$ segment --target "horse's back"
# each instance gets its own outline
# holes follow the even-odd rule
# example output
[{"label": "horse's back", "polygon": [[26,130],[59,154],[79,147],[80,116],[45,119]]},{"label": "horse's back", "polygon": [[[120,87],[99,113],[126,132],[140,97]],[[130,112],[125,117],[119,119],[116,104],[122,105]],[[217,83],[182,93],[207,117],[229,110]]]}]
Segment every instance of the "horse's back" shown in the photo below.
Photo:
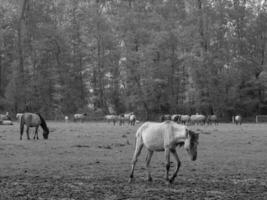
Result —
[{"label": "horse's back", "polygon": [[152,122],[147,122],[145,123],[137,130],[136,137],[142,138],[142,140],[146,147],[151,150],[156,151],[163,151],[165,146],[172,145],[174,142],[175,138],[175,134],[181,132],[181,138],[184,134],[185,126],[181,125],[179,125],[171,121],[160,122],[162,123]]},{"label": "horse's back", "polygon": [[181,117],[181,121],[187,121],[191,118],[190,117],[189,115],[181,115],[180,119]]},{"label": "horse's back", "polygon": [[34,113],[23,113],[21,117],[21,121],[22,121],[29,126],[36,126],[41,124],[41,120],[39,115]]},{"label": "horse's back", "polygon": [[236,115],[234,119],[236,123],[241,123],[242,121],[242,117],[240,115]]},{"label": "horse's back", "polygon": [[205,116],[203,115],[197,114],[198,115],[193,115],[189,118],[193,121],[200,121],[205,120]]},{"label": "horse's back", "polygon": [[241,120],[241,116],[240,115],[236,115],[238,116],[235,116],[235,120],[237,121]]}]

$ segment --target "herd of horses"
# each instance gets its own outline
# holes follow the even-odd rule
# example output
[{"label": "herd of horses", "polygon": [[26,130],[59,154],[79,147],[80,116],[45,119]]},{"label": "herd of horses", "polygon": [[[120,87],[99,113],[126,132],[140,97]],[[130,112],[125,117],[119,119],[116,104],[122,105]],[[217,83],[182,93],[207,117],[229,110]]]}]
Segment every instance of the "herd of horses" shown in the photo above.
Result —
[{"label": "herd of horses", "polygon": [[105,119],[108,123],[111,123],[112,122],[115,126],[116,124],[117,123],[122,126],[123,125],[126,123],[128,123],[128,124],[133,126],[135,125],[137,120],[136,121],[136,117],[133,112],[124,114],[116,115],[107,115],[106,114]]},{"label": "herd of horses", "polygon": [[[199,133],[196,132],[190,129],[189,123],[194,124],[217,124],[218,122],[216,115],[205,116],[199,114],[188,116],[190,115],[180,115],[162,115],[160,118],[161,122],[146,122],[141,125],[136,132],[135,143],[135,149],[132,160],[129,182],[132,182],[134,175],[134,171],[138,157],[144,146],[147,150],[146,162],[147,178],[148,181],[152,181],[150,163],[153,153],[159,151],[164,151],[165,157],[165,165],[166,171],[165,178],[168,184],[173,183],[179,171],[181,164],[177,151],[177,147],[183,147],[187,152],[192,161],[197,160],[197,149],[199,142]],[[20,122],[20,140],[22,140],[24,130],[24,126],[26,126],[27,139],[30,140],[29,131],[31,127],[35,127],[34,139],[39,139],[38,134],[38,129],[40,125],[43,130],[43,138],[48,140],[49,129],[44,118],[38,113],[20,113],[16,115]],[[133,113],[129,113],[121,115],[106,115],[105,118],[108,122],[123,124],[127,121],[130,125],[135,125],[136,117]],[[172,154],[176,162],[176,168],[171,178],[169,178],[170,162],[170,154]],[[86,116],[85,112],[81,114],[74,114],[74,120],[83,120]],[[238,115],[233,117],[233,119],[236,124],[242,124],[242,117]]]},{"label": "herd of horses", "polygon": [[[203,125],[208,124],[206,125],[211,125],[213,124],[218,125],[219,121],[217,116],[215,115],[208,115],[206,116],[202,114],[197,114],[199,113],[192,115],[184,115],[178,114],[168,115],[170,114],[162,115],[160,117],[160,121],[162,122],[168,120],[169,120],[186,125]],[[237,116],[233,116],[233,123],[241,125],[242,123],[242,119],[241,115],[235,115]]]},{"label": "herd of horses", "polygon": [[[146,122],[137,129],[136,135],[135,150],[132,161],[130,176],[129,182],[132,182],[133,178],[135,165],[143,147],[146,147],[147,151],[146,165],[148,176],[148,181],[152,181],[150,166],[150,162],[154,151],[165,151],[166,174],[165,178],[168,184],[173,183],[176,176],[179,170],[181,163],[176,150],[176,147],[182,147],[182,145],[194,162],[197,158],[197,150],[199,134],[191,130],[186,126],[169,120],[162,122]],[[22,136],[24,131],[24,126],[26,125],[27,140],[30,140],[29,132],[29,128],[34,127],[35,129],[34,139],[39,139],[38,134],[38,129],[40,125],[43,130],[43,138],[48,140],[49,130],[45,120],[40,113],[22,113],[17,116],[20,122],[20,140],[22,140]],[[134,113],[128,113],[130,114],[125,114],[116,119],[122,120],[122,116],[124,121],[119,121],[119,123],[124,123],[126,119],[130,122],[127,123],[134,125],[136,119]],[[172,154],[176,161],[176,169],[172,177],[169,180],[170,160],[170,154]],[[113,121],[116,117],[106,116],[107,120]],[[86,116],[83,114],[81,115],[76,115],[76,117]]]}]

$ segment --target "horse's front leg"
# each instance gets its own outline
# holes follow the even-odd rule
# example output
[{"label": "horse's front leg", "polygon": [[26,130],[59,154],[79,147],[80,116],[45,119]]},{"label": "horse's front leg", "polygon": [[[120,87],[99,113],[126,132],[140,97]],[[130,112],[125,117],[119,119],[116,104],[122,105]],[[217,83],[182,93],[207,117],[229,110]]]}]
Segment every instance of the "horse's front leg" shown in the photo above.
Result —
[{"label": "horse's front leg", "polygon": [[165,155],[166,169],[166,178],[165,176],[166,181],[170,182],[169,181],[169,176],[170,162],[170,149],[169,148],[165,148]]},{"label": "horse's front leg", "polygon": [[27,135],[27,139],[30,140],[29,131],[29,127],[28,125],[26,131]]},{"label": "horse's front leg", "polygon": [[35,130],[35,135],[37,140],[39,140],[38,135],[38,127],[36,127]]},{"label": "horse's front leg", "polygon": [[176,178],[177,175],[179,171],[180,165],[181,167],[181,163],[177,153],[176,149],[171,149],[171,152],[175,159],[177,163],[176,169],[171,179],[170,178],[170,183],[173,183],[175,178]]}]

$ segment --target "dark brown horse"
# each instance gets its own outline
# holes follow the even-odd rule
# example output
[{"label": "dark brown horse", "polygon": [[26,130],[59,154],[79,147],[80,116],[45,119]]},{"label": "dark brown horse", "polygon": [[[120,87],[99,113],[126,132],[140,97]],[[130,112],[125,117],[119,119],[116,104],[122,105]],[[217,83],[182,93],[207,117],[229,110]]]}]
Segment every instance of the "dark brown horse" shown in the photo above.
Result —
[{"label": "dark brown horse", "polygon": [[41,126],[43,130],[43,138],[48,140],[49,130],[45,121],[43,117],[38,113],[23,113],[20,119],[20,140],[22,140],[22,136],[24,131],[24,125],[26,125],[27,129],[26,128],[27,137],[28,141],[30,139],[29,132],[29,128],[31,127],[35,127],[35,130],[34,139],[39,139],[38,136],[38,130],[39,126]]}]

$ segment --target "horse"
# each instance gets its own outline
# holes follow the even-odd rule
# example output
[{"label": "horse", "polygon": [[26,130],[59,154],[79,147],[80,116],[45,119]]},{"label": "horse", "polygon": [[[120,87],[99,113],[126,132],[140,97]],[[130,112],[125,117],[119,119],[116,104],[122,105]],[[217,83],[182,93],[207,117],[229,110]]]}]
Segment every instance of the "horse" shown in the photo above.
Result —
[{"label": "horse", "polygon": [[207,125],[211,125],[213,123],[216,125],[218,125],[218,120],[216,115],[208,115],[206,119],[206,121]]},{"label": "horse", "polygon": [[115,125],[117,120],[118,120],[118,116],[114,115],[105,115],[104,119],[105,117],[105,119],[108,123],[113,122],[114,126]]},{"label": "horse", "polygon": [[163,115],[161,115],[160,118],[160,122],[166,121],[167,120],[171,120],[171,115],[167,114]]},{"label": "horse", "polygon": [[234,116],[234,121],[237,126],[238,124],[241,125],[242,123],[242,119],[241,115],[238,115]]},{"label": "horse", "polygon": [[180,122],[183,124],[188,124],[190,120],[190,116],[188,115],[181,115],[180,118]]},{"label": "horse", "polygon": [[117,117],[119,121],[119,124],[120,126],[124,125],[124,124],[126,120],[126,119],[124,114],[121,114]]},{"label": "horse", "polygon": [[65,123],[68,123],[69,122],[69,118],[70,117],[66,116],[63,118],[65,119]]},{"label": "horse", "polygon": [[79,114],[74,114],[74,121],[78,121],[79,119],[80,123],[81,121],[82,123],[87,115],[86,113],[83,113]]},{"label": "horse", "polygon": [[0,125],[13,125],[13,122],[9,120],[2,120],[4,121],[0,121]]},{"label": "horse", "polygon": [[200,114],[195,114],[197,115],[191,115],[190,118],[190,122],[193,124],[199,124],[204,125],[205,123],[206,117],[205,116]]},{"label": "horse", "polygon": [[43,138],[48,140],[49,130],[46,123],[44,119],[41,115],[42,114],[36,113],[23,113],[20,119],[20,140],[22,140],[22,136],[24,131],[24,126],[25,124],[27,128],[26,131],[27,135],[27,139],[30,140],[29,132],[29,128],[31,127],[35,127],[35,130],[34,139],[39,139],[38,136],[38,130],[39,126],[41,126],[43,130]]},{"label": "horse", "polygon": [[0,121],[8,120],[11,121],[11,119],[8,114],[0,114]]},{"label": "horse", "polygon": [[[146,166],[148,174],[148,181],[152,181],[150,169],[150,162],[154,151],[165,151],[166,171],[166,180],[168,183],[172,183],[177,175],[181,164],[176,149],[177,146],[184,146],[192,160],[195,161],[197,158],[197,148],[198,144],[199,134],[192,131],[188,129],[186,125],[181,125],[171,121],[160,122],[147,122],[142,125],[138,129],[136,133],[136,143],[135,150],[132,161],[130,177],[129,182],[131,182],[133,178],[135,165],[136,165],[137,159],[140,154],[144,145],[148,151],[146,159]],[[174,173],[170,180],[169,178],[170,158],[170,152],[173,155],[177,163],[175,172]]]},{"label": "horse", "polygon": [[181,118],[181,115],[177,114],[173,114],[171,117],[171,120],[175,122],[179,122]]},{"label": "horse", "polygon": [[16,116],[17,120],[21,121],[20,120],[20,119],[23,114],[24,113],[17,113]]},{"label": "horse", "polygon": [[123,114],[124,120],[125,121],[129,122],[127,123],[130,124],[131,124],[130,119],[131,116],[135,114],[132,112],[128,113]]},{"label": "horse", "polygon": [[136,122],[136,116],[133,114],[132,114],[129,119],[129,121],[130,125],[134,126]]}]

